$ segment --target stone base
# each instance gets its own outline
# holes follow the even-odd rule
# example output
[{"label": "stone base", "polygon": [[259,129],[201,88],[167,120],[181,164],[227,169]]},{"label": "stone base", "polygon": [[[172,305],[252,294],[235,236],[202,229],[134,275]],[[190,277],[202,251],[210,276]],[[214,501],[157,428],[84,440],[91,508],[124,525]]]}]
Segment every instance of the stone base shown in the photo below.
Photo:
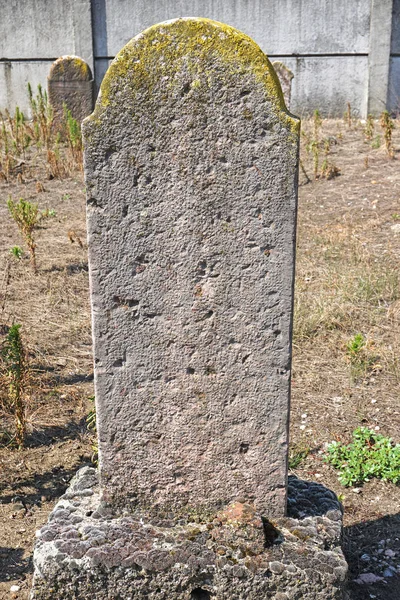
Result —
[{"label": "stone base", "polygon": [[347,565],[340,546],[342,527],[341,506],[333,492],[318,484],[289,477],[288,517],[279,519],[272,523],[261,519],[250,505],[235,503],[219,513],[209,522],[158,521],[137,515],[113,517],[109,509],[100,502],[97,474],[93,468],[85,467],[78,472],[65,495],[59,501],[46,524],[38,533],[34,556],[34,580],[31,598],[37,600],[126,600],[135,599],[170,600],[290,600],[326,600],[347,598],[345,588]]}]

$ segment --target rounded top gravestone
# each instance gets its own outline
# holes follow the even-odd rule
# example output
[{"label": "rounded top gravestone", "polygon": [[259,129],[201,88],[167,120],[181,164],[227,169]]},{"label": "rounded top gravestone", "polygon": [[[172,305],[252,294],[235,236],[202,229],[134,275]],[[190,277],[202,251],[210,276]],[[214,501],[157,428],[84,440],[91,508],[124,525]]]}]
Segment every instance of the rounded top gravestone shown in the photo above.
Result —
[{"label": "rounded top gravestone", "polygon": [[251,503],[266,517],[284,514],[286,497],[288,425],[299,121],[287,112],[278,79],[267,57],[249,37],[226,25],[205,19],[187,18],[155,25],[129,42],[112,63],[104,79],[94,112],[83,124],[93,328],[100,472],[103,497],[118,509],[133,509],[161,515],[209,514],[234,501]]},{"label": "rounded top gravestone", "polygon": [[53,81],[65,82],[74,81],[92,81],[92,74],[89,65],[84,60],[79,57],[70,55],[66,55],[59,58],[52,64],[49,75],[49,79]]},{"label": "rounded top gravestone", "polygon": [[54,110],[54,114],[56,122],[61,123],[64,118],[64,107],[70,111],[73,118],[80,122],[90,114],[93,109],[93,78],[89,65],[82,59],[76,56],[67,55],[59,58],[52,64],[48,78],[48,90],[49,100]]}]

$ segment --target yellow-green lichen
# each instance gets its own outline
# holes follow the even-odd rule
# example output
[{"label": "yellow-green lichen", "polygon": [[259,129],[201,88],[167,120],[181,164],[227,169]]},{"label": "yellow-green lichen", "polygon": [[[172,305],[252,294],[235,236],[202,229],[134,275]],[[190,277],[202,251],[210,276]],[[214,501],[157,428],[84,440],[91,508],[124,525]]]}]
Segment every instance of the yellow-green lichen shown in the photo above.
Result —
[{"label": "yellow-green lichen", "polygon": [[299,134],[300,121],[287,112],[278,78],[268,58],[251,38],[230,26],[207,19],[199,18],[185,18],[155,25],[134,38],[122,49],[111,64],[103,80],[95,110],[89,119],[96,122],[105,110],[117,100],[117,93],[121,85],[128,86],[134,96],[147,90],[150,94],[154,86],[159,86],[161,78],[169,92],[174,87],[176,74],[184,70],[190,73],[192,80],[188,87],[195,92],[202,87],[204,82],[210,84],[216,72],[216,65],[224,65],[225,76],[249,75],[264,88],[266,97],[269,101],[272,109],[282,123],[296,138]]},{"label": "yellow-green lichen", "polygon": [[91,77],[91,75],[89,67],[85,61],[84,60],[77,57],[74,57],[73,62],[74,67],[76,71],[80,73],[80,79],[85,80],[89,80]]}]

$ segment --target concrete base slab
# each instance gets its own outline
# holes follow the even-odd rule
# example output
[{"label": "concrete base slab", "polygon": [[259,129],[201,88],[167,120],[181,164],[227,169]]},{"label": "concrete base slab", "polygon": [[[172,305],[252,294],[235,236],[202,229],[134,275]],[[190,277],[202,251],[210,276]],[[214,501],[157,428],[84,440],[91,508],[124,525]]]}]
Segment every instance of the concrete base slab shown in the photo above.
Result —
[{"label": "concrete base slab", "polygon": [[34,581],[31,600],[112,600],[148,599],[161,600],[259,600],[263,599],[286,600],[329,600],[347,598],[345,589],[347,566],[340,544],[342,531],[342,517],[341,506],[334,493],[321,485],[290,477],[288,489],[288,516],[271,522],[259,516],[249,504],[237,502],[204,521],[198,516],[173,522],[166,515],[158,519],[142,513],[116,516],[101,502],[96,469],[84,467],[77,474],[51,514],[48,523],[38,532],[34,556]]}]

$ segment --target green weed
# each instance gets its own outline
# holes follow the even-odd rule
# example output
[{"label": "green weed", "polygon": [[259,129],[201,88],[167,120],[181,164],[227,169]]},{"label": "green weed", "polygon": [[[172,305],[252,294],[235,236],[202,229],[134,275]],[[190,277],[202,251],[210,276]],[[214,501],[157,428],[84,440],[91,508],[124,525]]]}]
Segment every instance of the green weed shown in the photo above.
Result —
[{"label": "green weed", "polygon": [[337,442],[333,442],[328,446],[325,461],[339,470],[339,480],[342,485],[347,486],[361,485],[374,477],[397,484],[400,480],[400,444],[394,445],[391,439],[364,427],[359,427],[353,433],[353,441],[347,445]]},{"label": "green weed", "polygon": [[350,363],[352,380],[356,381],[360,378],[365,376],[370,368],[373,366],[377,358],[371,354],[365,337],[361,333],[357,333],[346,343],[346,353]]},{"label": "green weed", "polygon": [[356,360],[359,357],[366,345],[366,341],[363,334],[359,333],[354,335],[354,337],[347,343],[346,347],[348,355],[352,361]]},{"label": "green weed", "polygon": [[328,139],[324,141],[324,159],[321,168],[321,177],[329,180],[339,175],[340,175],[340,169],[336,166],[329,160],[330,146],[329,140]]},{"label": "green weed", "polygon": [[10,252],[16,259],[21,260],[22,256],[23,256],[23,251],[21,247],[17,246],[13,246],[10,250]]},{"label": "green weed", "polygon": [[301,444],[297,444],[289,449],[289,458],[288,463],[289,469],[295,469],[300,466],[300,465],[308,456],[310,454],[311,448],[305,445]]},{"label": "green weed", "polygon": [[37,88],[37,95],[33,94],[32,86],[29,82],[27,85],[29,102],[32,115],[32,134],[38,147],[44,147],[49,150],[52,139],[53,131],[54,111],[48,99],[47,92],[43,90],[41,85],[39,84]]},{"label": "green weed", "polygon": [[55,212],[51,210],[39,211],[37,204],[28,201],[22,198],[15,202],[10,196],[7,202],[9,212],[16,224],[26,244],[27,244],[30,255],[30,261],[34,272],[37,273],[36,254],[36,243],[34,237],[34,231],[38,226],[39,222],[51,216],[54,216]]},{"label": "green weed", "polygon": [[79,168],[82,169],[82,140],[81,129],[80,125],[77,120],[72,117],[71,111],[67,109],[66,105],[64,103],[64,116],[65,122],[66,136],[73,163]]},{"label": "green weed", "polygon": [[394,128],[394,123],[390,116],[389,112],[386,109],[381,115],[380,120],[380,124],[384,132],[384,136],[386,149],[389,158],[394,158],[394,149],[392,143],[392,132]]},{"label": "green weed", "polygon": [[366,124],[364,130],[365,138],[370,141],[372,139],[374,132],[374,121],[372,115],[369,114],[367,117]]},{"label": "green weed", "polygon": [[381,137],[380,135],[376,135],[374,139],[371,144],[371,147],[374,149],[379,149],[381,146]]},{"label": "green weed", "polygon": [[25,400],[27,372],[26,355],[23,345],[20,331],[21,325],[15,324],[10,327],[2,347],[1,352],[3,376],[7,382],[8,392],[7,396],[8,402],[8,406],[14,414],[16,431],[16,440],[19,448],[23,447],[26,432],[25,409]]}]

